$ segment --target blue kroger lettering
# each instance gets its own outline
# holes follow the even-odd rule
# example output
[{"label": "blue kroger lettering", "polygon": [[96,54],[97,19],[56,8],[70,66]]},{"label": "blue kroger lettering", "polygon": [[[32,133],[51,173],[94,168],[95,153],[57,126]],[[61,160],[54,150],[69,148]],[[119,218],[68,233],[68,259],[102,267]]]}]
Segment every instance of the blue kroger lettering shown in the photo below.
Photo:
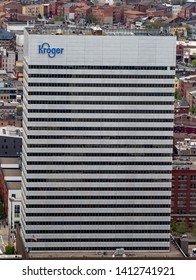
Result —
[{"label": "blue kroger lettering", "polygon": [[43,43],[43,44],[38,46],[38,53],[41,54],[48,54],[48,57],[53,58],[57,55],[55,54],[62,54],[64,49],[65,48],[50,48],[50,45],[47,43]]}]

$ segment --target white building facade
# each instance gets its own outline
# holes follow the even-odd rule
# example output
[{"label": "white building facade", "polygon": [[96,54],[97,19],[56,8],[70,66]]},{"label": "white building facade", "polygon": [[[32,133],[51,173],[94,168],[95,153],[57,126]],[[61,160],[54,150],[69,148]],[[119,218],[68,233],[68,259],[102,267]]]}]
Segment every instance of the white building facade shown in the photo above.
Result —
[{"label": "white building facade", "polygon": [[121,247],[128,251],[169,251],[170,207],[172,159],[174,68],[175,62],[175,38],[171,36],[133,36],[126,34],[88,35],[64,34],[59,36],[50,34],[40,35],[30,29],[25,31],[24,52],[24,97],[23,132],[22,207],[21,231],[25,247],[32,251],[111,251]]},{"label": "white building facade", "polygon": [[182,8],[182,6],[180,5],[172,5],[172,16],[178,16],[179,15]]}]

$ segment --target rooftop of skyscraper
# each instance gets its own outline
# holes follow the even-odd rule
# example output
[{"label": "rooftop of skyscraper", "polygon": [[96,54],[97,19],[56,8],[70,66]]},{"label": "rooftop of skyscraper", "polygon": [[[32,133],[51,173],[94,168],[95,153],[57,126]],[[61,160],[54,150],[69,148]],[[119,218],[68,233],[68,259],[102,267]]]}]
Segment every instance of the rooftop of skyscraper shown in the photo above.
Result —
[{"label": "rooftop of skyscraper", "polygon": [[105,36],[107,35],[112,36],[110,35],[117,36],[168,36],[173,36],[172,34],[168,33],[168,31],[167,30],[159,29],[137,29],[115,28],[100,28],[99,26],[87,27],[65,26],[40,26],[40,25],[32,28],[27,26],[26,30],[27,30],[29,34],[51,35],[100,35]]},{"label": "rooftop of skyscraper", "polygon": [[126,257],[124,258],[121,256],[115,256],[114,258],[114,253],[113,251],[107,252],[102,251],[92,252],[53,252],[51,255],[50,252],[29,252],[28,254],[28,258],[31,259],[80,259],[78,260],[87,259],[85,260],[92,259],[125,259],[123,260],[130,259],[183,259],[185,256],[181,250],[177,247],[176,243],[171,241],[170,246],[170,251],[168,252],[126,252]]}]

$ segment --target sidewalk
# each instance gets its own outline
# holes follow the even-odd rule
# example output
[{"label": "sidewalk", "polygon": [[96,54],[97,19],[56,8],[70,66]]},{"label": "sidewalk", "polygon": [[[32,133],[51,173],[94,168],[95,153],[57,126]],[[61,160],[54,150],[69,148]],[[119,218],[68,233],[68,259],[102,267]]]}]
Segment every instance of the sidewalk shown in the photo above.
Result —
[{"label": "sidewalk", "polygon": [[9,228],[6,224],[5,228],[3,225],[0,225],[0,248],[3,253],[4,250],[7,243],[8,245],[9,230]]}]

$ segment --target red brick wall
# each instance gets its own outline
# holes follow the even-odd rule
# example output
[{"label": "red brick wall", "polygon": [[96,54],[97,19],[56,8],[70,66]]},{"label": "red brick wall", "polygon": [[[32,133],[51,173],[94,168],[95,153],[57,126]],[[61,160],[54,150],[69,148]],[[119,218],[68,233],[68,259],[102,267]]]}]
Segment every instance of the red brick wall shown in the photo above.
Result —
[{"label": "red brick wall", "polygon": [[2,174],[1,169],[0,171],[0,192],[3,200],[4,206],[5,215],[7,218],[8,214],[8,190],[5,184],[3,175]]},{"label": "red brick wall", "polygon": [[22,13],[22,5],[18,3],[14,2],[7,3],[5,2],[3,6],[3,12],[5,12],[5,10],[9,8],[10,9],[16,10],[17,13]]},{"label": "red brick wall", "polygon": [[[191,221],[190,223],[189,219],[191,216],[196,218],[196,214],[190,216],[190,210],[196,210],[196,206],[192,206],[190,205],[190,201],[195,201],[196,203],[196,197],[190,195],[192,193],[196,194],[196,188],[191,188],[191,184],[196,184],[196,180],[192,179],[191,180],[191,176],[195,176],[196,179],[196,170],[180,169],[182,170],[173,170],[172,173],[173,177],[172,182],[172,217],[174,221],[177,221],[177,218],[181,218],[179,217],[185,218],[185,222],[186,222],[188,226],[191,226]],[[183,180],[178,177],[181,176],[187,176],[187,178]],[[184,205],[178,205],[179,201],[183,201]],[[180,185],[185,185],[185,188],[179,188]],[[180,195],[182,194],[186,195],[183,197]],[[184,212],[182,211],[186,212],[183,214],[179,212]]]},{"label": "red brick wall", "polygon": [[119,23],[119,22],[123,23],[124,17],[124,8],[120,6],[113,6],[113,23]]},{"label": "red brick wall", "polygon": [[187,82],[188,81],[179,80],[179,92],[181,95],[182,96],[186,96],[186,92],[191,89],[191,88],[196,87],[196,78],[193,79],[195,80],[191,79],[191,81]]},{"label": "red brick wall", "polygon": [[35,16],[30,16],[21,14],[17,14],[17,20],[20,21],[35,20],[37,20],[37,17]]}]

